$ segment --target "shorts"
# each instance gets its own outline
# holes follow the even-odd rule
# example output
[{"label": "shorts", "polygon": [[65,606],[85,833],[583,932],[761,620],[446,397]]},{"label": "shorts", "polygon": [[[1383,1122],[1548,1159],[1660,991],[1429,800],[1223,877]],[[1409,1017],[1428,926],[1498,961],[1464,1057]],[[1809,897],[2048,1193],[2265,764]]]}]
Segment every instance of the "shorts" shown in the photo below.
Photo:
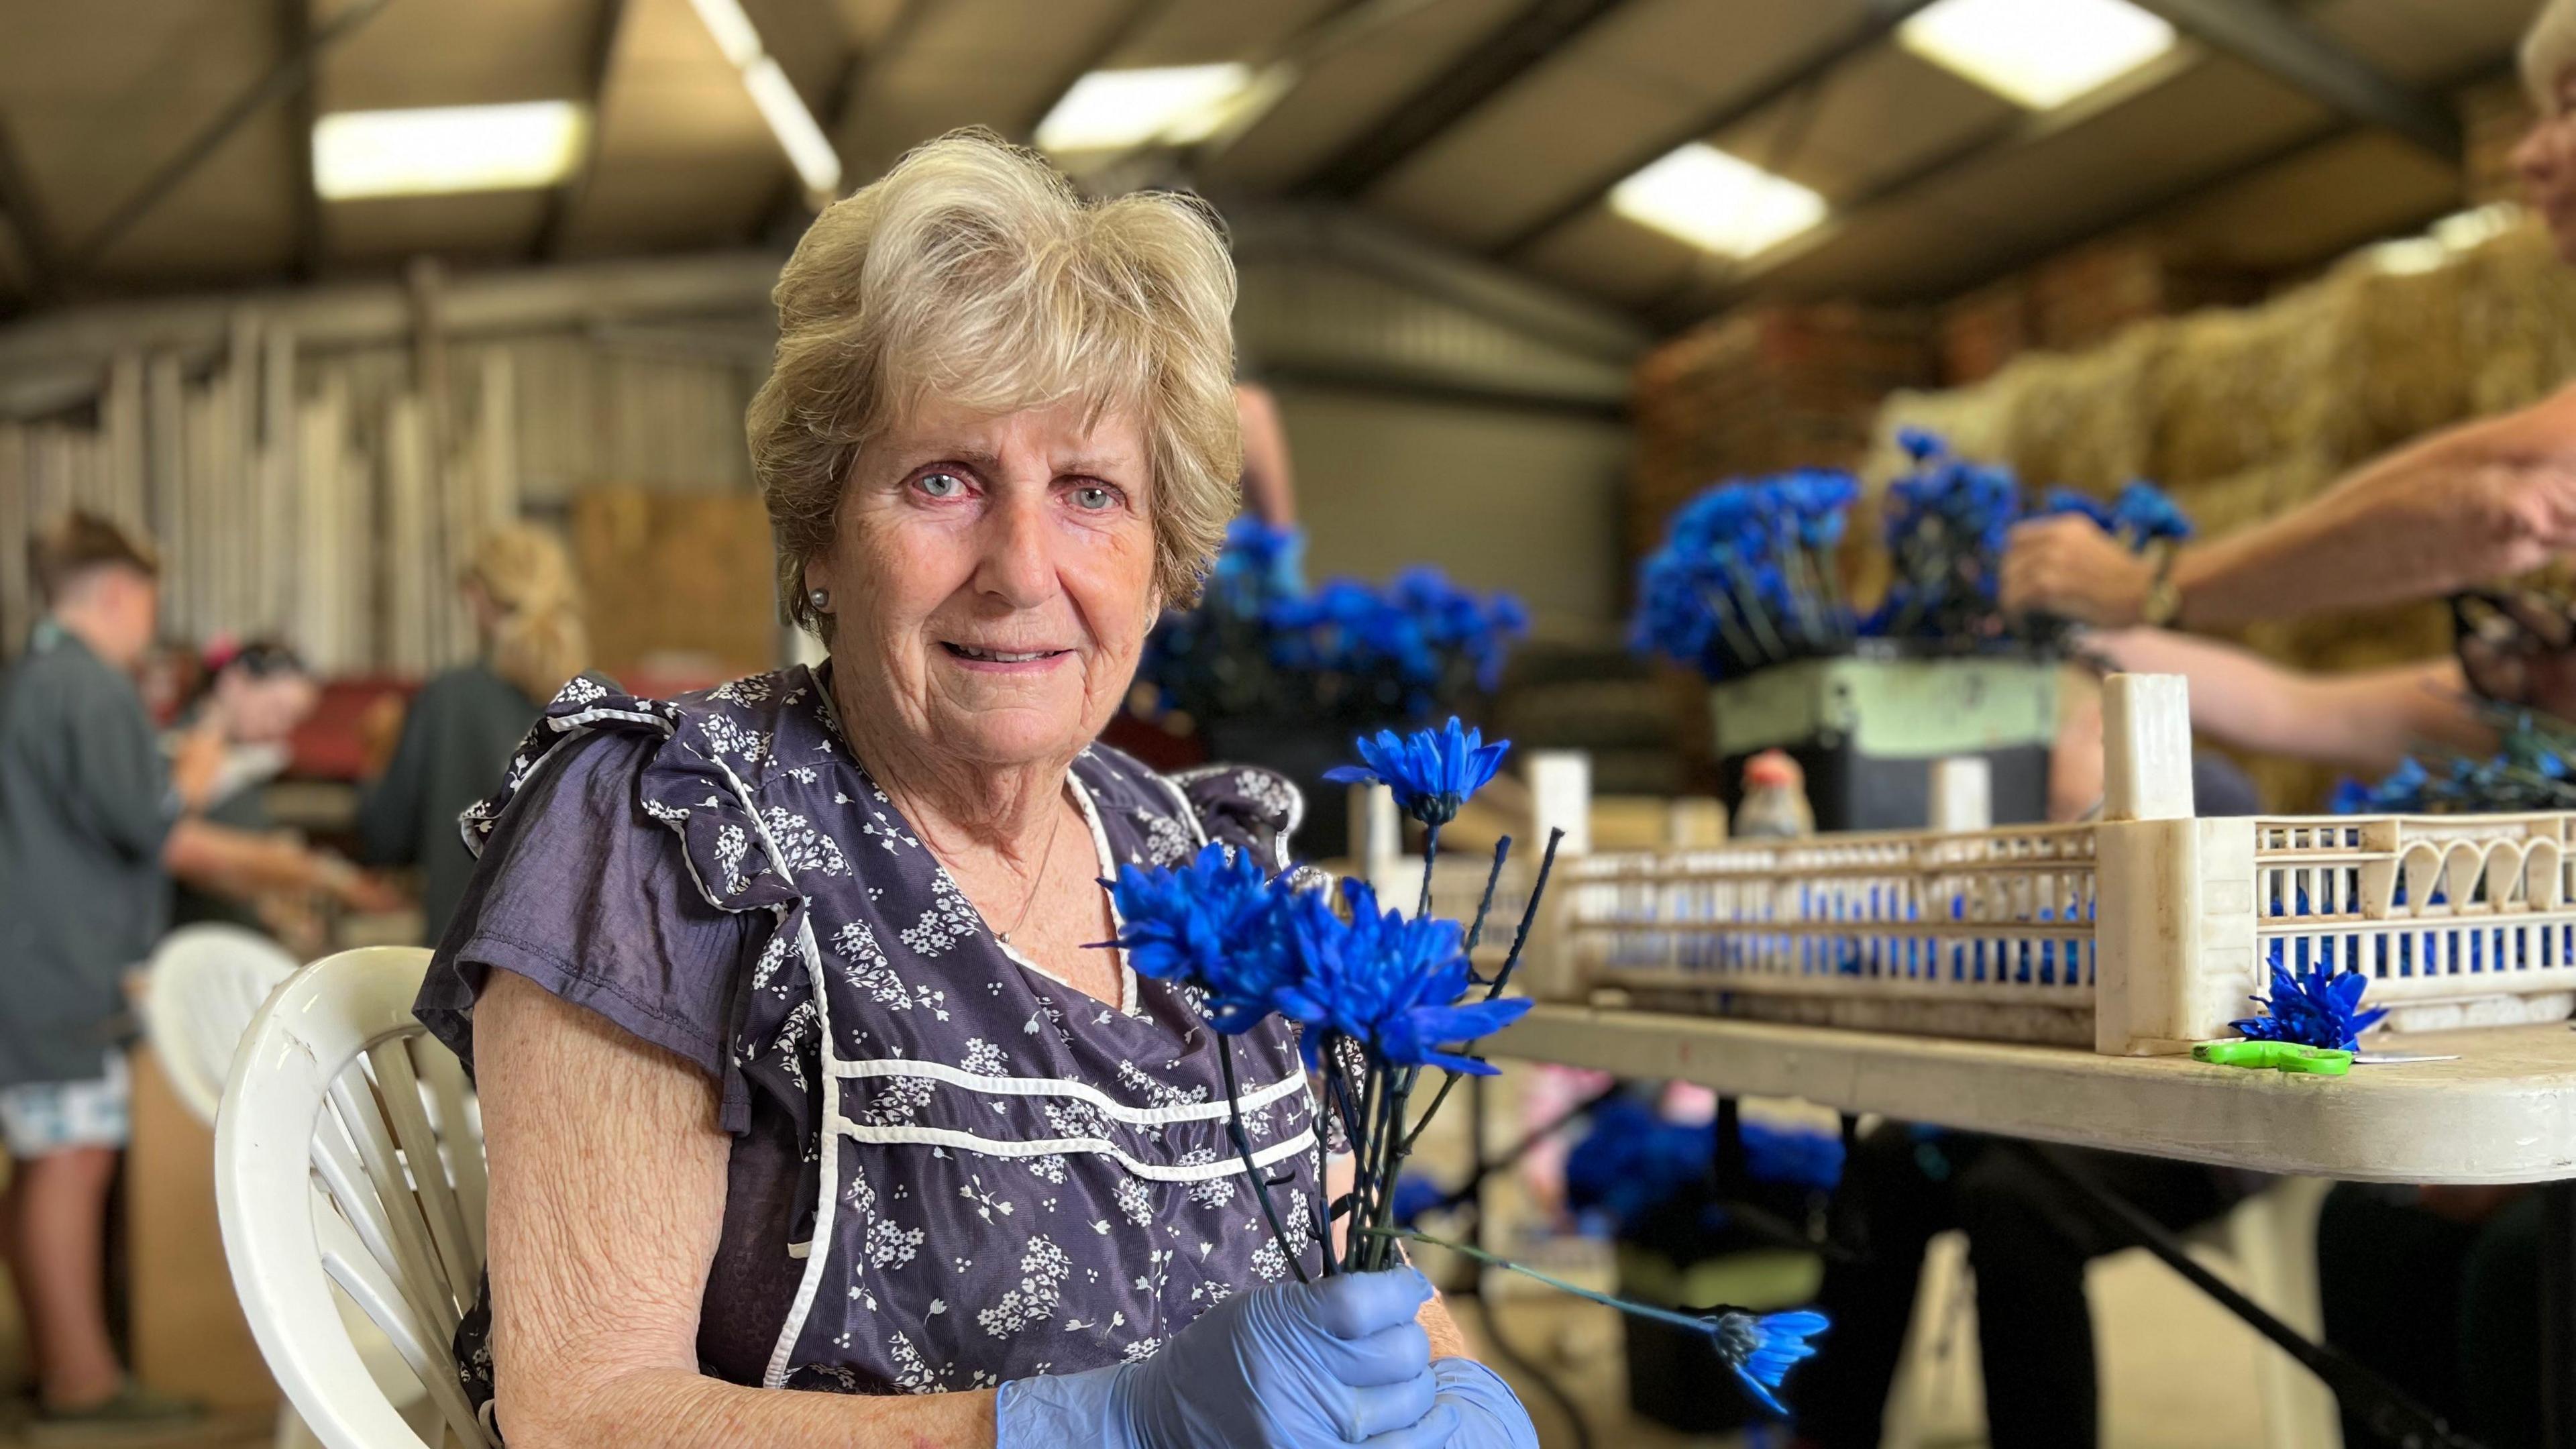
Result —
[{"label": "shorts", "polygon": [[130,1135],[130,1079],[124,1054],[113,1050],[104,1056],[102,1077],[88,1080],[29,1083],[0,1089],[0,1137],[11,1157],[26,1160],[80,1147],[125,1147]]}]

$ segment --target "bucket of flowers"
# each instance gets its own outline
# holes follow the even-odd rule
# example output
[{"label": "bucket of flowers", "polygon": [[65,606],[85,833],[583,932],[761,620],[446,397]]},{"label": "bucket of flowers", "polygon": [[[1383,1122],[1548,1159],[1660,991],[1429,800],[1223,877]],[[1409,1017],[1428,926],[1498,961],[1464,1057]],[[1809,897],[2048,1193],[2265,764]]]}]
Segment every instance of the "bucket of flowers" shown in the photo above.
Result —
[{"label": "bucket of flowers", "polygon": [[2138,552],[2187,536],[2190,523],[2154,485],[2135,481],[2108,502],[2062,488],[2034,496],[2008,468],[1958,459],[1937,436],[1909,429],[1902,437],[1910,466],[1888,486],[1886,536],[1894,577],[1884,597],[1864,615],[1843,597],[1838,581],[1849,512],[1861,490],[1850,474],[1812,470],[1721,484],[1700,493],[1673,516],[1665,542],[1641,564],[1632,645],[1702,673],[1709,680],[1714,749],[1729,806],[1735,805],[1741,762],[1766,749],[1785,749],[1803,768],[1818,823],[1826,829],[1912,828],[1927,816],[1927,761],[1970,754],[1989,759],[1997,820],[2037,819],[2045,807],[2047,753],[2055,738],[2056,660],[2070,632],[2061,620],[2005,614],[1998,601],[2001,560],[2011,526],[2025,519],[2066,513],[2086,517]]},{"label": "bucket of flowers", "polygon": [[[1461,1081],[1495,1074],[1473,1045],[1527,1013],[1529,999],[1505,995],[1541,911],[1558,841],[1551,835],[1509,948],[1486,976],[1477,973],[1476,955],[1511,841],[1499,842],[1481,906],[1465,924],[1429,914],[1440,831],[1497,770],[1509,742],[1488,743],[1453,717],[1443,729],[1359,739],[1360,762],[1335,774],[1382,783],[1426,834],[1425,876],[1413,912],[1386,908],[1364,880],[1328,881],[1310,867],[1270,874],[1248,855],[1214,844],[1175,868],[1124,865],[1109,886],[1129,963],[1140,974],[1177,983],[1198,996],[1217,1041],[1230,1109],[1229,1137],[1259,1195],[1274,1240],[1301,1281],[1307,1272],[1290,1243],[1311,1238],[1325,1244],[1322,1273],[1370,1272],[1397,1266],[1409,1241],[1436,1245],[1694,1335],[1768,1410],[1783,1409],[1775,1393],[1826,1321],[1810,1311],[1766,1312],[1724,1305],[1695,1308],[1640,1303],[1564,1283],[1468,1243],[1434,1236],[1412,1225],[1421,1196],[1403,1171],[1425,1129]],[[1231,1062],[1231,1038],[1275,1013],[1294,1024],[1323,1109],[1347,1142],[1356,1171],[1352,1188],[1292,1235],[1253,1162]]]},{"label": "bucket of flowers", "polygon": [[[1303,534],[1245,518],[1234,522],[1197,608],[1167,613],[1149,639],[1137,673],[1143,711],[1169,728],[1196,734],[1214,759],[1266,765],[1290,776],[1318,800],[1323,770],[1341,757],[1345,741],[1356,731],[1411,724],[1465,709],[1496,690],[1513,641],[1527,632],[1527,614],[1516,596],[1465,590],[1435,567],[1411,567],[1383,586],[1339,577],[1309,589],[1302,577]],[[1348,822],[1338,810],[1315,810],[1301,831],[1299,846],[1312,857],[1346,854]]]}]

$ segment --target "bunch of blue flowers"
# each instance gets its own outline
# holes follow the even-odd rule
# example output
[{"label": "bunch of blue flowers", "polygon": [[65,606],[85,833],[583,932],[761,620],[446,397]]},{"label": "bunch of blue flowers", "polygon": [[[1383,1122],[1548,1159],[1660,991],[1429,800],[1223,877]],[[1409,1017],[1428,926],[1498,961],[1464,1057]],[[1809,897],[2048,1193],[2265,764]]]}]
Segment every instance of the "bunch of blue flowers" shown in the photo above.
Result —
[{"label": "bunch of blue flowers", "polygon": [[2065,622],[2041,616],[2007,616],[1998,597],[2002,561],[2011,527],[2025,519],[2065,514],[2085,517],[2134,552],[2191,535],[2191,522],[2162,490],[2143,480],[2131,482],[2108,504],[2072,489],[2051,489],[2033,504],[2010,468],[1961,460],[1937,434],[1909,428],[1898,435],[1913,469],[1890,484],[1887,535],[1895,576],[1881,605],[1861,627],[1862,634],[1912,641],[1955,652],[2004,647],[2057,647],[2069,632]]},{"label": "bunch of blue flowers", "polygon": [[1481,594],[1459,587],[1434,567],[1409,568],[1383,587],[1345,578],[1309,590],[1301,577],[1304,535],[1246,518],[1233,522],[1198,608],[1168,613],[1149,640],[1137,677],[1156,689],[1161,709],[1183,711],[1200,720],[1256,718],[1371,724],[1419,719],[1496,687],[1512,641],[1527,632],[1527,611],[1509,593]]},{"label": "bunch of blue flowers", "polygon": [[2442,814],[2576,810],[2576,726],[2544,714],[2490,705],[2485,713],[2500,735],[2499,749],[2485,758],[2434,750],[2402,760],[2393,772],[2374,786],[2348,778],[2339,782],[2330,800],[2330,810],[2340,814]]},{"label": "bunch of blue flowers", "polygon": [[1859,485],[1846,473],[1807,470],[1756,480],[1730,482],[1705,490],[1675,513],[1662,546],[1640,565],[1638,614],[1632,625],[1632,645],[1641,652],[1659,652],[1714,679],[1735,677],[1772,664],[1848,652],[1856,633],[1855,620],[1840,591],[1834,562]]},{"label": "bunch of blue flowers", "polygon": [[[1324,1110],[1341,1125],[1356,1165],[1353,1191],[1333,1203],[1313,1236],[1325,1245],[1324,1272],[1385,1270],[1398,1264],[1402,1239],[1441,1242],[1403,1224],[1426,1203],[1402,1171],[1420,1137],[1460,1079],[1494,1074],[1471,1044],[1519,1019],[1532,1003],[1503,996],[1541,908],[1561,831],[1551,836],[1511,947],[1489,979],[1476,975],[1473,959],[1511,842],[1500,841],[1477,916],[1463,927],[1428,911],[1440,826],[1494,776],[1509,742],[1487,743],[1452,717],[1445,728],[1361,740],[1357,777],[1383,782],[1428,833],[1420,906],[1411,914],[1381,908],[1372,887],[1352,878],[1318,889],[1300,872],[1266,873],[1247,856],[1215,843],[1176,868],[1124,865],[1110,886],[1129,963],[1140,975],[1175,983],[1200,997],[1217,1042],[1230,1109],[1229,1135],[1279,1246],[1302,1282],[1306,1274],[1255,1164],[1232,1065],[1231,1038],[1274,1014],[1298,1025],[1306,1066],[1320,1078]],[[1770,1392],[1791,1365],[1811,1353],[1804,1340],[1825,1325],[1814,1315],[1754,1315],[1732,1309],[1691,1317],[1608,1299],[1627,1311],[1681,1320],[1710,1338],[1751,1391],[1777,1409]],[[1425,1070],[1443,1074],[1438,1090],[1418,1113],[1412,1107]],[[1345,1247],[1334,1248],[1333,1223],[1346,1221]],[[1444,1244],[1484,1258],[1477,1247]]]}]

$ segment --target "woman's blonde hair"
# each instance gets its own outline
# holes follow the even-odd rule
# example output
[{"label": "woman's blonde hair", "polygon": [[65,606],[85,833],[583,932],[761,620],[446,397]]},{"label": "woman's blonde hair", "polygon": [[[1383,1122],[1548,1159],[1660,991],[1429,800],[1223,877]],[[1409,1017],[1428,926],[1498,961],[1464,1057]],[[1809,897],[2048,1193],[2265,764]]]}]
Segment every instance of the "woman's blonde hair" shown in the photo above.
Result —
[{"label": "woman's blonde hair", "polygon": [[494,529],[481,537],[460,581],[480,589],[499,614],[488,642],[493,671],[533,700],[546,701],[590,664],[590,645],[575,577],[565,551],[551,534],[521,523]]},{"label": "woman's blonde hair", "polygon": [[746,434],[778,548],[778,590],[786,619],[822,631],[803,586],[804,565],[831,549],[842,491],[858,452],[927,396],[995,415],[1078,398],[1091,412],[1132,411],[1144,426],[1152,475],[1146,506],[1156,534],[1155,586],[1168,604],[1192,603],[1235,506],[1241,452],[1232,384],[1235,275],[1218,222],[1199,201],[1156,192],[1088,203],[1041,157],[973,128],[916,147],[884,177],[827,209],[805,233],[773,291],[780,331],[774,369],[749,406]]},{"label": "woman's blonde hair", "polygon": [[2555,116],[2561,112],[2560,90],[2570,64],[2576,64],[2576,0],[2545,0],[2527,29],[2518,54],[2523,81],[2534,106],[2545,116]]}]

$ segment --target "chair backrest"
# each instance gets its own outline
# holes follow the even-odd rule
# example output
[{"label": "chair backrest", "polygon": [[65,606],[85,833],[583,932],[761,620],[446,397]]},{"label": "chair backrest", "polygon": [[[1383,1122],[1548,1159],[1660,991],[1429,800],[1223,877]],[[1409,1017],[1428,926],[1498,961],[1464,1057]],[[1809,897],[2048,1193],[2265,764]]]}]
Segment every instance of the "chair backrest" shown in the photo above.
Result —
[{"label": "chair backrest", "polygon": [[153,1053],[176,1096],[202,1121],[211,1125],[235,1052],[256,1013],[277,985],[294,974],[298,963],[270,938],[236,925],[207,923],[182,927],[166,937],[148,962],[144,1017]]},{"label": "chair backrest", "polygon": [[377,1449],[421,1443],[368,1373],[340,1318],[330,1290],[334,1282],[385,1332],[430,1394],[457,1443],[490,1449],[496,1442],[473,1413],[458,1381],[451,1345],[460,1317],[473,1305],[484,1260],[486,1183],[479,1130],[461,1063],[422,1031],[411,1010],[431,953],[418,947],[377,947],[342,952],[302,969],[269,996],[233,1059],[216,1120],[216,1183],[220,1225],[234,1283],[262,1353],[293,1405],[328,1449]]}]

